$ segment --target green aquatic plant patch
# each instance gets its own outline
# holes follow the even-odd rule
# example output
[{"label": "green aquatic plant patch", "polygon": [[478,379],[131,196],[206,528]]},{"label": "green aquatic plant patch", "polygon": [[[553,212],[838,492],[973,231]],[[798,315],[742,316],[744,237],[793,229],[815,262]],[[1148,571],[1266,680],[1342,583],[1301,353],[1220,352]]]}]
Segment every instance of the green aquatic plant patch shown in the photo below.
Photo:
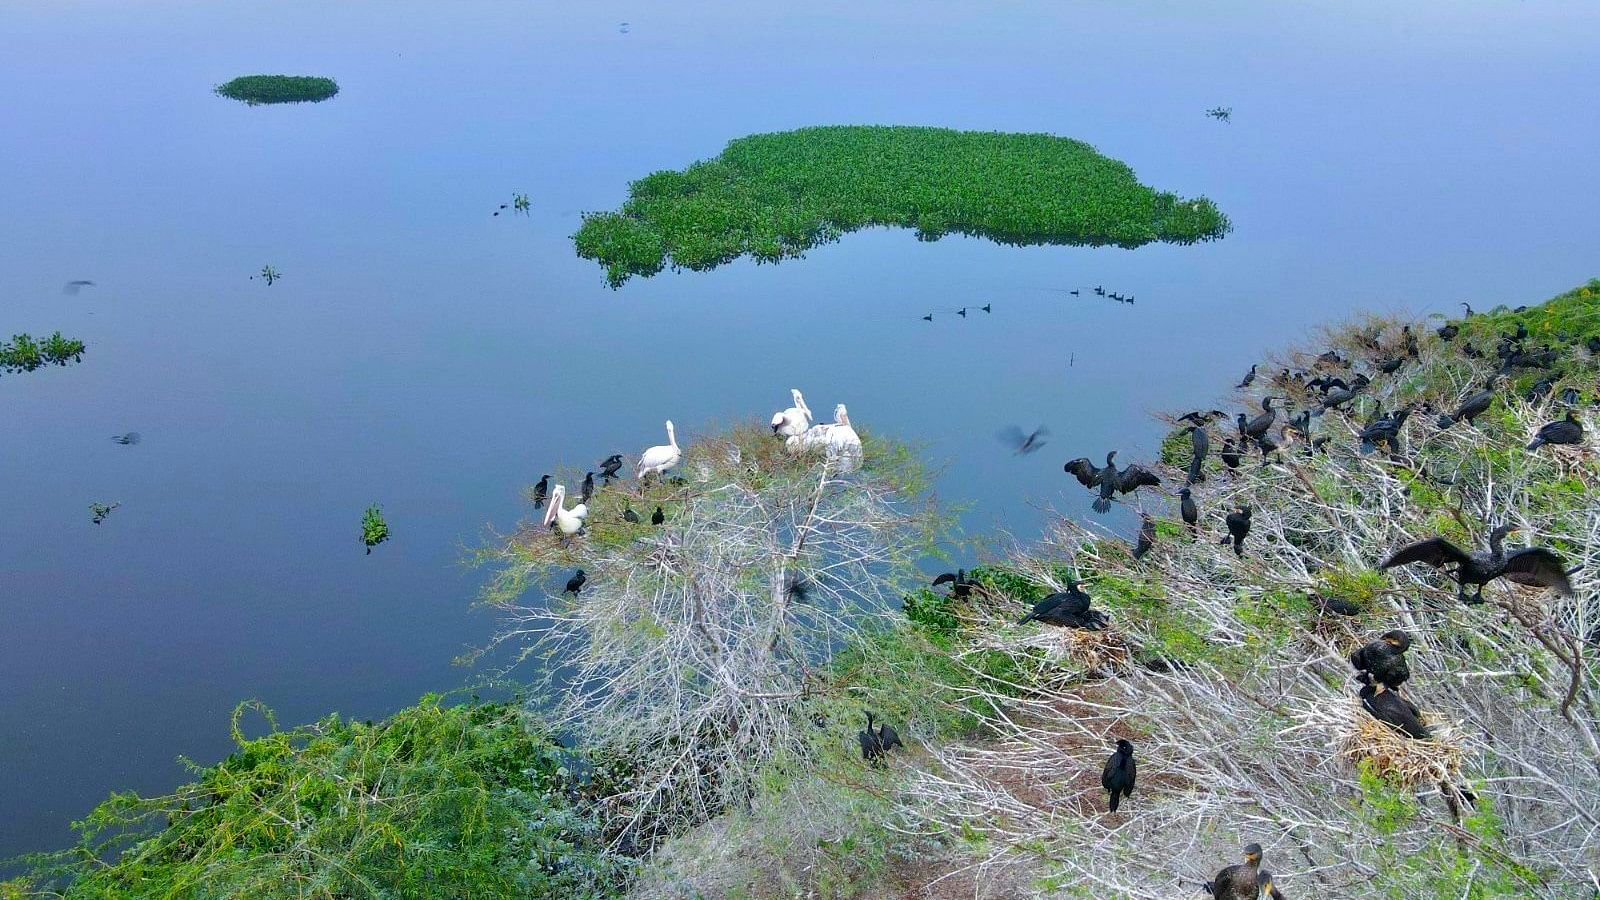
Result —
[{"label": "green aquatic plant patch", "polygon": [[730,142],[720,155],[680,171],[662,170],[634,182],[620,211],[587,214],[574,239],[578,255],[601,262],[614,288],[635,275],[650,276],[670,266],[702,271],[750,254],[760,262],[775,262],[867,226],[911,227],[926,241],[956,232],[1016,245],[1052,244],[1138,246],[1157,241],[1185,244],[1221,238],[1231,225],[1211,200],[1184,198],[1140,184],[1131,168],[1082,142],[1046,134],[983,132],[907,126],[825,126],[749,136]]},{"label": "green aquatic plant patch", "polygon": [[309,76],[267,75],[251,75],[235,78],[215,88],[215,92],[222,96],[241,101],[251,105],[324,101],[334,96],[340,91],[338,85],[332,78]]},{"label": "green aquatic plant patch", "polygon": [[26,333],[14,335],[10,341],[0,340],[0,374],[32,371],[48,364],[63,366],[70,362],[79,362],[86,346],[80,340],[64,338],[59,331],[45,338],[37,339]]}]

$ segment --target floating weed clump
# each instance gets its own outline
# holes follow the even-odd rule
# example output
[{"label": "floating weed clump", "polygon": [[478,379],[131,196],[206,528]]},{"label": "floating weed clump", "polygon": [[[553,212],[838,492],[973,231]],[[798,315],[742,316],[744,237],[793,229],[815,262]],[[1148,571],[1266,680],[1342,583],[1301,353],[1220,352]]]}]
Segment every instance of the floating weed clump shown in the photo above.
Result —
[{"label": "floating weed clump", "polygon": [[217,94],[252,105],[309,102],[319,102],[335,96],[340,89],[332,78],[307,76],[267,75],[249,75],[235,78],[215,88]]},{"label": "floating weed clump", "polygon": [[366,548],[366,553],[370,554],[373,547],[389,539],[389,529],[380,508],[376,503],[367,508],[363,516],[362,525],[362,538]]},{"label": "floating weed clump", "polygon": [[579,255],[602,263],[614,288],[634,275],[651,276],[668,265],[702,271],[747,255],[773,263],[866,226],[895,226],[915,229],[925,241],[956,232],[1016,245],[1054,244],[1140,246],[1157,240],[1184,244],[1221,238],[1230,228],[1228,220],[1210,200],[1182,198],[1141,185],[1129,166],[1100,154],[1087,144],[1054,135],[967,131],[907,126],[828,126],[749,136],[731,142],[720,155],[680,171],[661,170],[633,183],[621,211],[589,214],[574,238]]},{"label": "floating weed clump", "polygon": [[80,340],[64,338],[59,331],[43,339],[36,339],[26,333],[14,335],[9,342],[0,339],[0,374],[32,371],[48,364],[63,366],[70,362],[79,362],[86,346]]}]

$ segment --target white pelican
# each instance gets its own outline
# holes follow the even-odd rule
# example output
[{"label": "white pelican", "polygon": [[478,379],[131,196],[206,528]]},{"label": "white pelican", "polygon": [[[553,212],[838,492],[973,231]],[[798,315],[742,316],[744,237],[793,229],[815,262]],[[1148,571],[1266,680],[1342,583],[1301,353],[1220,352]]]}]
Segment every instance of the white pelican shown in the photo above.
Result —
[{"label": "white pelican", "polygon": [[586,504],[581,503],[569,510],[564,508],[566,490],[564,486],[558,484],[552,489],[543,521],[544,525],[548,527],[552,524],[564,535],[573,535],[583,528],[588,511]]},{"label": "white pelican", "polygon": [[784,411],[774,414],[771,424],[774,434],[787,438],[801,435],[814,424],[814,419],[799,390],[791,388],[793,405]]},{"label": "white pelican", "polygon": [[681,451],[676,442],[673,423],[669,419],[665,424],[668,440],[667,445],[658,445],[644,450],[640,457],[637,469],[637,477],[641,478],[650,473],[661,473],[677,464],[681,458]]},{"label": "white pelican", "polygon": [[839,473],[846,474],[855,470],[861,465],[863,454],[860,438],[850,424],[845,404],[838,404],[835,409],[835,422],[811,426],[802,435],[788,437],[786,447],[791,453],[822,449],[829,459],[837,462]]}]

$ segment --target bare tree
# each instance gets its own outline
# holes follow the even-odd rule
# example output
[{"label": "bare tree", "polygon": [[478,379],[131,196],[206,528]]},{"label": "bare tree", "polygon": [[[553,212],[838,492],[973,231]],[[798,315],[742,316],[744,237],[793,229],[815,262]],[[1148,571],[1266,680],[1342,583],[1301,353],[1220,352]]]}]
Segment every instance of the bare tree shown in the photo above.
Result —
[{"label": "bare tree", "polygon": [[[612,764],[607,775],[615,779],[604,799],[620,842],[645,847],[748,801],[760,772],[776,760],[802,769],[811,763],[807,740],[816,727],[802,711],[803,699],[820,684],[817,669],[856,638],[871,619],[897,607],[919,553],[928,546],[937,521],[898,449],[868,437],[864,467],[845,477],[821,456],[789,456],[766,428],[742,427],[694,443],[677,469],[687,477],[603,489],[592,501],[586,531],[568,539],[542,529],[523,529],[496,553],[501,567],[494,589],[509,623],[497,639],[543,661],[541,678],[555,719]],[[522,605],[512,595],[574,565],[584,568],[589,579],[577,595],[549,597],[547,605]],[[624,507],[650,512],[660,505],[666,520],[659,527],[622,521]]]}]

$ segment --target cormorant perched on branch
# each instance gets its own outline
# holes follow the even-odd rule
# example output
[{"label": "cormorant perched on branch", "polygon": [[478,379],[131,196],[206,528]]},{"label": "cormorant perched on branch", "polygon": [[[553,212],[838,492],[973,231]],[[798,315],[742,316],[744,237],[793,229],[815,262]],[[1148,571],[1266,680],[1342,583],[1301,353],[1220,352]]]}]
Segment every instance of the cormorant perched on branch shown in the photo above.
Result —
[{"label": "cormorant perched on branch", "polygon": [[1225,413],[1220,410],[1213,409],[1208,411],[1192,411],[1181,416],[1176,420],[1182,422],[1188,422],[1196,426],[1204,426],[1220,418],[1224,417]]},{"label": "cormorant perched on branch", "polygon": [[1187,524],[1194,535],[1198,536],[1198,508],[1192,496],[1190,488],[1185,487],[1179,491],[1180,499],[1180,514],[1183,521]]},{"label": "cormorant perched on branch", "polygon": [[1401,442],[1399,435],[1412,410],[1409,405],[1387,415],[1379,417],[1360,432],[1361,453],[1370,453],[1380,444],[1387,446],[1392,453],[1399,451]]},{"label": "cormorant perched on branch", "polygon": [[1582,444],[1584,432],[1582,424],[1577,420],[1573,411],[1568,410],[1564,419],[1544,425],[1526,449],[1531,452],[1546,444],[1567,445]]},{"label": "cormorant perched on branch", "polygon": [[591,500],[595,489],[594,472],[588,472],[583,480],[580,491],[580,502],[586,504]]},{"label": "cormorant perched on branch", "polygon": [[1242,546],[1251,529],[1252,511],[1250,506],[1246,504],[1241,504],[1236,511],[1228,514],[1225,521],[1229,534],[1220,542],[1225,545],[1231,543],[1236,556],[1242,557]]},{"label": "cormorant perched on branch", "polygon": [[1156,533],[1156,524],[1154,519],[1146,513],[1141,512],[1141,525],[1132,555],[1135,560],[1140,560],[1152,549]]},{"label": "cormorant perched on branch", "polygon": [[1236,387],[1242,389],[1247,387],[1255,381],[1258,365],[1252,365],[1248,373]]},{"label": "cormorant perched on branch", "polygon": [[1210,448],[1209,437],[1204,427],[1194,426],[1191,430],[1192,459],[1188,469],[1187,478],[1187,484],[1202,483],[1206,479],[1203,470],[1203,465]]},{"label": "cormorant perched on branch", "polygon": [[1108,621],[1104,614],[1091,608],[1091,598],[1081,590],[1075,580],[1069,580],[1065,591],[1050,594],[1036,603],[1031,612],[1019,621],[1019,625],[1036,620],[1045,624],[1091,630],[1098,630],[1105,627]]},{"label": "cormorant perched on branch", "polygon": [[1456,422],[1465,420],[1469,425],[1473,424],[1475,419],[1491,406],[1495,396],[1494,386],[1499,376],[1491,374],[1485,382],[1483,389],[1466,398],[1454,412],[1447,415],[1441,415],[1438,420],[1438,426],[1442,429],[1448,429]]},{"label": "cormorant perched on branch", "polygon": [[1159,486],[1160,479],[1147,469],[1136,464],[1130,465],[1119,472],[1116,468],[1114,461],[1117,451],[1112,451],[1107,454],[1105,467],[1096,467],[1085,458],[1071,460],[1063,466],[1064,470],[1073,475],[1085,488],[1098,488],[1099,497],[1092,506],[1095,511],[1103,513],[1109,510],[1111,499],[1119,492],[1125,494],[1133,492],[1142,486]]},{"label": "cormorant perched on branch", "polygon": [[1403,630],[1392,630],[1383,634],[1380,638],[1361,647],[1350,655],[1349,661],[1356,670],[1370,677],[1371,681],[1392,690],[1397,689],[1410,677],[1410,671],[1404,654],[1411,644],[1410,636]]},{"label": "cormorant perched on branch", "polygon": [[1370,379],[1363,373],[1357,375],[1351,384],[1346,385],[1341,382],[1325,392],[1321,408],[1324,413],[1331,409],[1338,409],[1352,400],[1370,383]]},{"label": "cormorant perched on branch", "polygon": [[[1398,550],[1380,565],[1381,570],[1419,561],[1440,569],[1455,565],[1455,571],[1451,575],[1458,581],[1458,597],[1463,603],[1474,604],[1483,602],[1482,589],[1488,582],[1505,575],[1516,573],[1519,582],[1541,587],[1554,588],[1563,595],[1572,596],[1573,590],[1562,558],[1548,548],[1536,547],[1523,548],[1508,554],[1503,550],[1503,540],[1509,534],[1519,530],[1518,526],[1507,524],[1494,529],[1489,536],[1489,552],[1467,553],[1440,536],[1409,545]],[[1469,600],[1465,590],[1469,584],[1477,587],[1476,595]]]},{"label": "cormorant perched on branch", "polygon": [[951,584],[950,596],[956,598],[964,598],[970,596],[972,589],[978,582],[968,579],[964,569],[959,569],[957,573],[943,573],[933,579],[932,584],[935,587],[945,584]]},{"label": "cormorant perched on branch", "polygon": [[870,763],[876,762],[884,755],[884,749],[878,733],[873,726],[874,714],[870,711],[865,712],[867,722],[866,729],[857,733],[863,759]]},{"label": "cormorant perched on branch", "polygon": [[551,475],[545,473],[535,485],[533,499],[535,509],[542,508],[548,496],[549,487]]},{"label": "cormorant perched on branch", "polygon": [[1136,781],[1136,764],[1134,758],[1134,749],[1132,743],[1124,738],[1116,741],[1116,751],[1109,758],[1104,767],[1101,782],[1103,787],[1109,794],[1109,812],[1116,812],[1123,797],[1130,796],[1134,789]]},{"label": "cormorant perched on branch", "polygon": [[1262,405],[1263,413],[1250,420],[1246,421],[1243,412],[1239,418],[1239,429],[1242,436],[1254,439],[1258,439],[1267,433],[1275,421],[1276,413],[1272,407],[1273,401],[1281,398],[1269,396],[1262,399]]},{"label": "cormorant perched on branch", "polygon": [[1219,455],[1225,465],[1231,469],[1237,469],[1241,461],[1241,454],[1235,445],[1232,438],[1227,438]]},{"label": "cormorant perched on branch", "polygon": [[1258,879],[1259,869],[1262,859],[1262,847],[1256,843],[1251,843],[1244,848],[1244,862],[1226,867],[1219,871],[1213,880],[1205,883],[1204,888],[1217,900],[1255,900],[1259,897],[1260,887]]},{"label": "cormorant perched on branch", "polygon": [[601,462],[599,471],[606,483],[618,477],[623,461],[621,454],[613,454]]}]

